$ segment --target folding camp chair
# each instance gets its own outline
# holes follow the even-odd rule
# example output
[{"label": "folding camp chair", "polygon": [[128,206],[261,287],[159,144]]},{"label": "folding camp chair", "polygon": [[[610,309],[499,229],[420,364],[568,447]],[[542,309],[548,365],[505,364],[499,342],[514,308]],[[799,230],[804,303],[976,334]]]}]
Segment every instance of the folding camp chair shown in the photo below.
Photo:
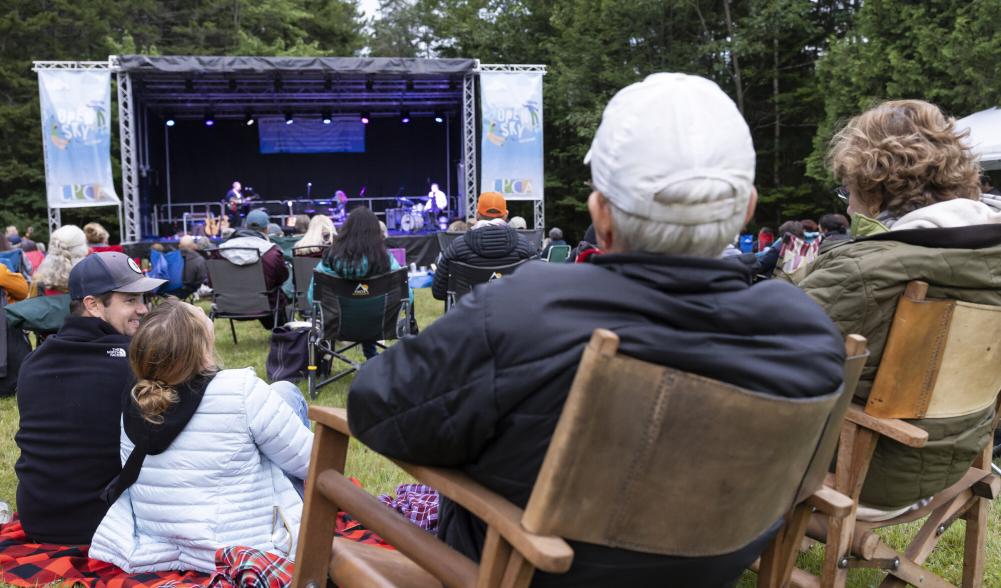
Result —
[{"label": "folding camp chair", "polygon": [[[341,278],[317,271],[313,271],[314,287],[313,296],[314,304],[309,348],[308,389],[311,398],[315,398],[318,389],[359,369],[362,364],[346,356],[346,352],[364,342],[402,338],[409,333],[413,310],[410,303],[407,269],[402,268],[381,275],[359,280]],[[348,367],[317,381],[318,360],[330,355],[331,360],[346,363]],[[377,347],[386,348],[380,342]]]},{"label": "folding camp chair", "polygon": [[295,310],[299,312],[302,317],[309,317],[312,313],[312,308],[307,301],[307,294],[309,286],[313,276],[313,271],[321,260],[321,257],[313,255],[301,255],[296,253],[297,249],[312,252],[319,248],[313,247],[294,248],[292,251],[293,255],[293,280],[295,296],[294,306]]},{"label": "folding camp chair", "polygon": [[564,263],[569,255],[571,250],[570,245],[554,245],[550,247],[545,260],[550,263]]},{"label": "folding camp chair", "polygon": [[471,291],[475,285],[492,281],[512,273],[529,260],[522,260],[508,265],[484,267],[472,265],[456,261],[449,261],[448,267],[449,271],[445,304],[445,312],[449,311],[461,297]]},{"label": "folding camp chair", "polygon": [[275,325],[281,324],[279,318],[282,313],[282,306],[277,299],[277,291],[267,289],[263,264],[260,259],[260,252],[254,248],[229,248],[224,251],[239,252],[245,255],[256,256],[256,261],[246,265],[237,265],[222,257],[221,250],[213,250],[206,262],[207,269],[213,290],[212,295],[213,301],[209,316],[213,321],[217,318],[229,319],[233,341],[237,345],[237,338],[233,321],[257,319],[272,317]]},{"label": "folding camp chair", "polygon": [[[346,410],[313,406],[309,414],[317,423],[297,552],[294,587],[324,586],[328,574],[337,586],[501,586],[515,588],[528,586],[536,569],[551,573],[565,573],[575,556],[567,540],[667,555],[700,556],[733,553],[770,530],[778,520],[804,502],[838,512],[851,508],[847,498],[820,486],[840,427],[837,411],[852,391],[842,387],[820,397],[787,399],[745,390],[739,387],[617,354],[618,336],[598,328],[586,348],[526,508],[522,510],[455,469],[427,467],[395,462],[411,475],[478,516],[488,527],[479,565],[414,525],[355,486],[343,474],[349,437]],[[333,538],[337,509],[342,509],[397,548],[397,552]],[[785,553],[767,559],[766,567],[782,560]],[[763,584],[775,574],[768,572],[760,576]]]},{"label": "folding camp chair", "polygon": [[[993,405],[997,416],[1001,401],[1001,308],[952,300],[926,299],[928,285],[923,282],[910,282],[898,303],[890,332],[866,406],[851,405],[842,432],[832,487],[854,501],[850,511],[840,516],[818,512],[809,523],[808,535],[827,545],[820,579],[798,569],[791,576],[794,586],[844,587],[849,569],[878,568],[889,573],[880,587],[900,587],[907,583],[923,587],[949,587],[954,585],[923,566],[949,526],[959,519],[966,519],[962,586],[966,588],[982,586],[985,562],[988,503],[1001,492],[1001,478],[991,472],[991,447],[988,443],[958,482],[934,495],[926,505],[880,522],[857,521],[857,507],[877,442],[882,436],[911,448],[925,447],[929,433],[903,419],[940,418],[976,413]],[[902,553],[884,543],[873,530],[922,520],[927,519]]]}]

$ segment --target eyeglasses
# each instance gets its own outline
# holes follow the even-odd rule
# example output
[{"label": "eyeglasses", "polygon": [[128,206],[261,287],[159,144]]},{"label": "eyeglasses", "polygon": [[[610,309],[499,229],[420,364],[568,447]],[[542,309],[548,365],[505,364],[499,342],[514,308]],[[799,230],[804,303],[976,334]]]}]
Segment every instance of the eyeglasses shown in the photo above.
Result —
[{"label": "eyeglasses", "polygon": [[834,194],[841,200],[846,203],[849,201],[849,193],[848,189],[844,186],[840,186],[834,190]]}]

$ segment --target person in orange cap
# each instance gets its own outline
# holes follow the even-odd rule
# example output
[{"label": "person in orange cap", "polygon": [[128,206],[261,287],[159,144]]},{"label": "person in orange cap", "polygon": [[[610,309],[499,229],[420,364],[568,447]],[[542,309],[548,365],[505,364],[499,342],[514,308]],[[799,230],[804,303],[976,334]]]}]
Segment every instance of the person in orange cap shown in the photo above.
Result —
[{"label": "person in orange cap", "polygon": [[499,192],[485,192],[480,194],[477,205],[477,221],[470,230],[453,241],[439,256],[432,284],[432,294],[436,299],[446,300],[450,261],[458,261],[479,267],[490,267],[506,265],[535,257],[537,253],[531,244],[521,235],[507,224],[508,211],[505,198]]}]

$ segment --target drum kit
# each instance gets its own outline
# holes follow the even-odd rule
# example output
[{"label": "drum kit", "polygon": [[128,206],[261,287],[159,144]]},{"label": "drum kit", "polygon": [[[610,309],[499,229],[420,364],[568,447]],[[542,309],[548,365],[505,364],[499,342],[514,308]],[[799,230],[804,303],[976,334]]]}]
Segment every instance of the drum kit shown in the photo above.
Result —
[{"label": "drum kit", "polygon": [[398,198],[399,207],[386,209],[386,224],[389,229],[413,233],[423,230],[425,226],[434,227],[434,220],[432,212],[424,203],[413,203],[409,198]]}]

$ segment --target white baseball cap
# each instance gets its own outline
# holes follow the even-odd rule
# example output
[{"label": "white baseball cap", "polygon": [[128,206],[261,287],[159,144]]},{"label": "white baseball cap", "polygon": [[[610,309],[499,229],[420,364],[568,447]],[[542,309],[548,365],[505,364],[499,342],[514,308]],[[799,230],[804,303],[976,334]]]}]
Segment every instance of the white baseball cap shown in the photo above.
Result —
[{"label": "white baseball cap", "polygon": [[732,100],[713,82],[701,77],[677,73],[656,73],[619,91],[605,107],[600,125],[583,163],[590,165],[593,185],[616,207],[630,214],[655,221],[686,225],[697,225],[721,221],[745,214],[754,179],[755,155],[749,128]]}]

